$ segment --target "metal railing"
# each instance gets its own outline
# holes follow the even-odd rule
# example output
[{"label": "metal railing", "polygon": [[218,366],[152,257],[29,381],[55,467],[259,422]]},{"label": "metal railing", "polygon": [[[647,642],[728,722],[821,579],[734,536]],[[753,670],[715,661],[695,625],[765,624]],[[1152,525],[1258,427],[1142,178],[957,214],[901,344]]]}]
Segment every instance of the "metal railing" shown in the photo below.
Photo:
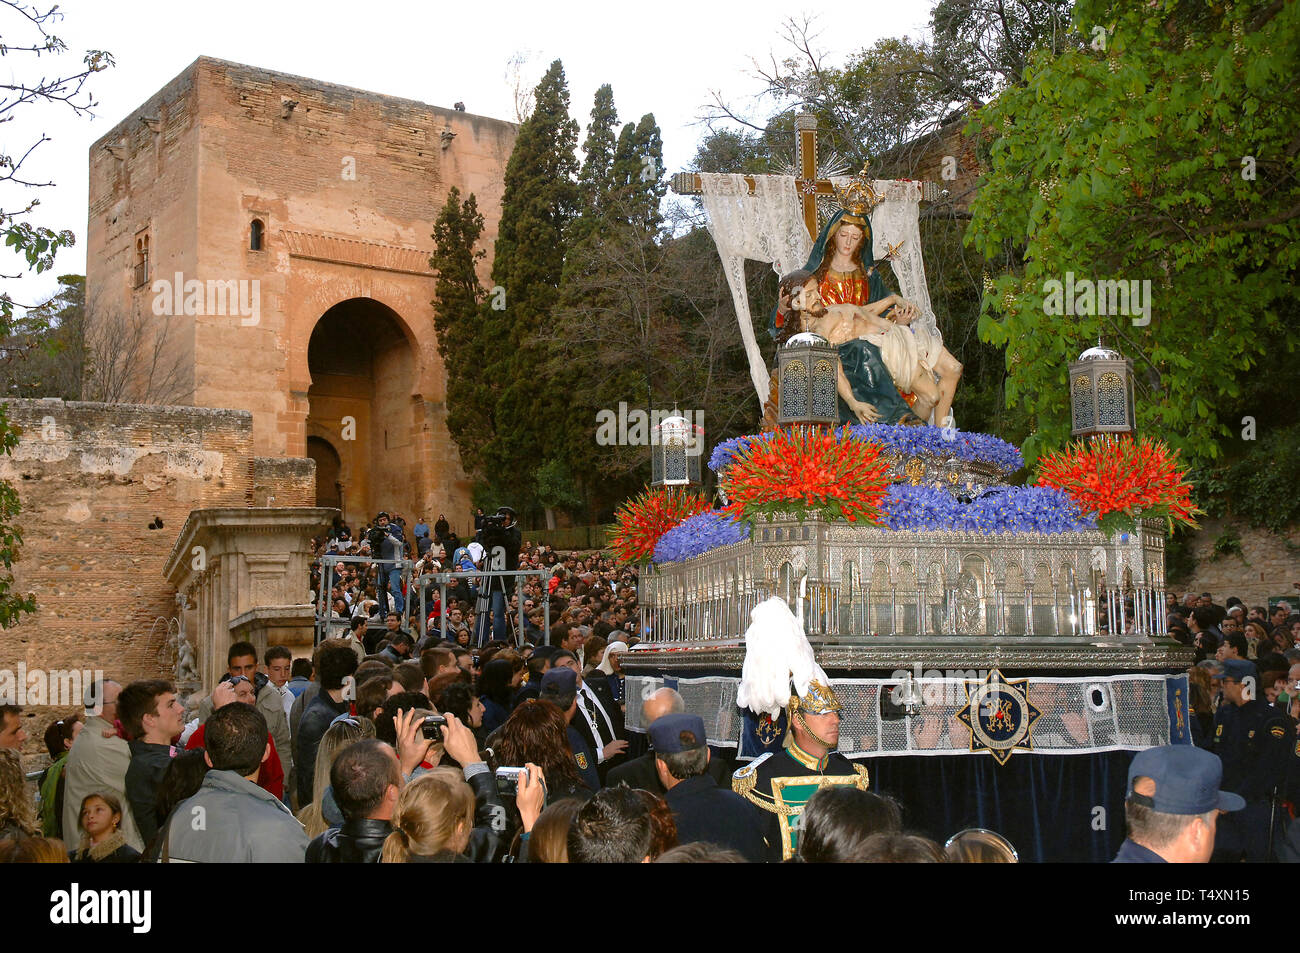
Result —
[{"label": "metal railing", "polygon": [[440,634],[443,640],[447,640],[447,588],[458,580],[485,580],[484,586],[474,594],[477,599],[476,615],[490,609],[490,579],[510,577],[515,580],[515,591],[518,598],[518,620],[515,633],[516,645],[522,645],[525,628],[523,581],[524,577],[536,577],[542,585],[543,631],[544,642],[549,643],[549,592],[544,583],[551,573],[549,567],[511,571],[498,570],[428,573],[412,580],[414,562],[408,559],[384,560],[360,556],[345,556],[330,554],[321,557],[321,581],[316,601],[314,644],[328,637],[328,629],[349,626],[350,620],[331,618],[332,600],[327,600],[335,580],[334,567],[341,563],[378,564],[380,572],[388,572],[387,566],[401,569],[400,584],[406,584],[407,593],[402,614],[404,623],[409,623],[418,597],[418,639],[428,635],[428,593],[431,586],[438,585],[442,610],[440,614]]}]

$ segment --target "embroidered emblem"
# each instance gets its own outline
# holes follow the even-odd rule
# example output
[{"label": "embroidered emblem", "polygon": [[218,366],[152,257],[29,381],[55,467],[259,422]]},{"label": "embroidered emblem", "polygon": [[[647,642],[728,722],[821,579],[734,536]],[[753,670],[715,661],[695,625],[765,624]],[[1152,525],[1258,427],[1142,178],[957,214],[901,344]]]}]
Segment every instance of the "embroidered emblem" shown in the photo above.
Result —
[{"label": "embroidered emblem", "polygon": [[966,682],[967,703],[957,714],[958,719],[970,729],[970,748],[972,752],[986,750],[1001,764],[1005,764],[1014,750],[1030,750],[1032,746],[1032,726],[1042,713],[1027,700],[1024,688],[1029,683],[1027,679],[1006,681],[998,670],[994,669],[982,683]]},{"label": "embroidered emblem", "polygon": [[580,752],[575,755],[578,768],[584,771],[588,769],[588,762],[585,753]]},{"label": "embroidered emblem", "polygon": [[1285,735],[1285,729],[1281,726],[1276,726],[1271,729],[1272,736],[1278,738],[1283,738]]}]

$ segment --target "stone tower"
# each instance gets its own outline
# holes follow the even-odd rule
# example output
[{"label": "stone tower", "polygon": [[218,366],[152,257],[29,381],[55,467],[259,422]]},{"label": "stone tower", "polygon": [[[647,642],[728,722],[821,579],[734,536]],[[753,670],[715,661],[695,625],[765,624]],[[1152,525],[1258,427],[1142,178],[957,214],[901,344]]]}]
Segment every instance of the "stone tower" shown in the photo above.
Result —
[{"label": "stone tower", "polygon": [[481,244],[490,252],[497,231],[505,167],[518,127],[507,122],[201,56],[91,147],[87,267],[87,331],[132,353],[119,366],[124,399],[250,411],[256,456],[312,458],[316,464],[316,503],[341,507],[354,527],[384,507],[414,518],[445,513],[459,532],[467,529],[470,487],[446,428],[445,372],[437,352],[431,303],[436,279],[429,267],[432,227],[452,185],[476,196],[486,224]]}]

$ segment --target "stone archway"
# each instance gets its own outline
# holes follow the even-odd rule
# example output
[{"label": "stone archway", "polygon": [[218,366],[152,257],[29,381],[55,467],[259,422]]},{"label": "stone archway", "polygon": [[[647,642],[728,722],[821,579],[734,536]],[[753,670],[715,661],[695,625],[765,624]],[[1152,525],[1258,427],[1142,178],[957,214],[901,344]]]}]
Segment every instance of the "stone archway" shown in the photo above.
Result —
[{"label": "stone archway", "polygon": [[343,509],[342,464],[340,454],[328,440],[319,436],[308,436],[307,441],[307,456],[315,461],[316,496],[315,505]]},{"label": "stone archway", "polygon": [[[359,297],[339,302],[325,311],[314,325],[306,351],[311,382],[308,394],[308,455],[314,457],[313,448],[325,445],[338,454],[338,476],[328,483],[339,482],[345,517],[353,526],[367,522],[379,508],[401,512],[411,524],[423,495],[419,448],[421,399],[415,392],[418,370],[417,355],[404,322],[391,308],[371,298]],[[323,484],[322,461],[317,458],[318,492],[332,488]],[[333,464],[326,456],[326,469]]]}]

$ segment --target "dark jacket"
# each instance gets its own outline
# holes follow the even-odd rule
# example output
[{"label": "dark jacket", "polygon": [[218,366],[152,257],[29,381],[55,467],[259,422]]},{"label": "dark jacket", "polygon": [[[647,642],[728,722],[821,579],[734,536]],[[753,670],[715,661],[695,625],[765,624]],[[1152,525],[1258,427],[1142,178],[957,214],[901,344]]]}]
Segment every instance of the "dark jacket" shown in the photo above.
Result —
[{"label": "dark jacket", "polygon": [[140,853],[126,843],[121,843],[117,848],[98,858],[93,857],[90,849],[83,850],[75,849],[68,853],[69,863],[133,863],[139,861]]},{"label": "dark jacket", "polygon": [[1138,844],[1130,839],[1126,839],[1122,844],[1120,849],[1112,863],[1167,863],[1163,857],[1147,848]]},{"label": "dark jacket", "polygon": [[463,856],[470,861],[478,863],[492,863],[498,861],[508,848],[514,833],[507,822],[508,813],[496,790],[495,773],[482,762],[464,768],[467,782],[475,793],[475,824]]},{"label": "dark jacket", "polygon": [[602,786],[597,767],[596,758],[583,734],[577,730],[577,724],[581,719],[580,715],[576,714],[567,729],[567,739],[574,754],[578,772],[586,786],[593,792],[599,791]]},{"label": "dark jacket", "polygon": [[349,711],[351,706],[346,698],[336,704],[323,689],[305,710],[294,738],[294,761],[297,771],[298,804],[300,809],[311,803],[314,795],[313,789],[316,756],[321,738],[334,718]]},{"label": "dark jacket", "polygon": [[509,719],[510,711],[506,708],[486,695],[482,695],[480,700],[484,706],[484,712],[482,722],[482,727],[485,733],[490,733],[505,723]]},{"label": "dark jacket", "polygon": [[[605,779],[606,785],[612,787],[623,783],[632,788],[646,790],[662,797],[665,791],[656,771],[654,753],[651,751],[611,769]],[[716,751],[712,751],[706,773],[721,787],[729,787],[733,767],[729,758],[722,756]]]},{"label": "dark jacket", "polygon": [[680,781],[665,793],[664,798],[672,812],[676,823],[679,845],[702,841],[738,851],[749,862],[762,863],[768,854],[764,834],[766,819],[760,816],[756,807],[734,792],[719,787],[711,776],[705,774]]},{"label": "dark jacket", "polygon": [[[599,762],[599,753],[604,747],[599,738],[595,737],[583,709],[584,702],[591,703],[580,695],[577,701],[578,709],[571,722],[571,726],[576,729],[597,760],[597,770],[603,782],[609,771],[626,762],[626,754],[618,755],[604,762]],[[584,681],[598,699],[613,724],[614,740],[625,739],[624,719],[620,706],[614,702],[607,684],[603,678],[598,680]],[[599,712],[595,711],[595,717],[600,718]]]},{"label": "dark jacket", "polygon": [[146,844],[150,843],[157,833],[159,822],[155,812],[156,793],[167,767],[173,758],[175,749],[172,745],[153,744],[133,739],[130,743],[131,759],[125,777],[125,792],[134,820],[142,838]]},{"label": "dark jacket", "polygon": [[332,828],[315,838],[307,847],[305,859],[307,863],[378,863],[384,842],[393,829],[390,821],[362,818],[346,821],[341,828]]},{"label": "dark jacket", "polygon": [[471,859],[463,854],[455,853],[449,850],[445,850],[433,855],[424,855],[410,854],[407,863],[473,863]]}]

